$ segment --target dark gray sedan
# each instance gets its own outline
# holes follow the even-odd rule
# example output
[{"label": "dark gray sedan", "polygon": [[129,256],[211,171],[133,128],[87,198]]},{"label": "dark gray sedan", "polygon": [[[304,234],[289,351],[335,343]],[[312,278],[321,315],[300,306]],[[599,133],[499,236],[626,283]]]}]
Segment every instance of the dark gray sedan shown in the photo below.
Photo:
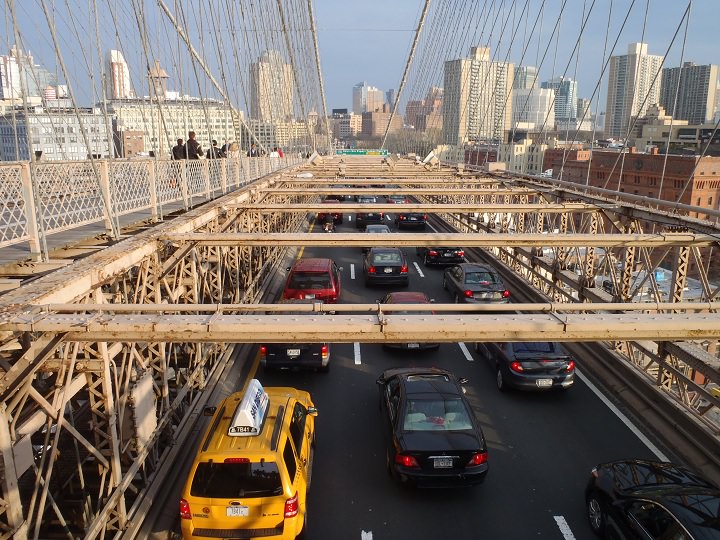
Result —
[{"label": "dark gray sedan", "polygon": [[409,278],[407,261],[402,251],[398,248],[373,247],[367,253],[363,261],[363,269],[365,284],[369,286],[375,284],[409,286]]},{"label": "dark gray sedan", "polygon": [[462,263],[449,267],[444,271],[443,280],[443,288],[448,290],[456,303],[509,303],[510,295],[498,273],[488,265],[477,263]]}]

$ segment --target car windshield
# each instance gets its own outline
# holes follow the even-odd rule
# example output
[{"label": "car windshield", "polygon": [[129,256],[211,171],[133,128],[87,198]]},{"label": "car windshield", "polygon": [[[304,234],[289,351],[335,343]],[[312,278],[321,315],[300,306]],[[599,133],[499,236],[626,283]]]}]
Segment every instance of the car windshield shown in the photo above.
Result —
[{"label": "car windshield", "polygon": [[378,253],[374,253],[372,257],[372,264],[385,265],[391,264],[398,265],[402,264],[402,259],[400,253],[394,252],[382,252]]},{"label": "car windshield", "polygon": [[249,498],[275,496],[281,494],[283,490],[279,471],[276,463],[267,461],[257,462],[215,463],[211,461],[198,464],[191,486],[191,495],[195,497],[212,498]]},{"label": "car windshield", "polygon": [[486,271],[476,271],[474,272],[468,272],[465,276],[465,283],[472,284],[477,284],[486,285],[499,283],[495,276],[491,273]]},{"label": "car windshield", "polygon": [[472,428],[472,424],[466,409],[460,399],[412,400],[408,400],[404,422],[404,431],[435,431],[442,430],[446,431],[465,430]]},{"label": "car windshield", "polygon": [[288,286],[289,289],[331,289],[331,281],[329,275],[325,273],[301,272],[296,271],[292,273]]}]

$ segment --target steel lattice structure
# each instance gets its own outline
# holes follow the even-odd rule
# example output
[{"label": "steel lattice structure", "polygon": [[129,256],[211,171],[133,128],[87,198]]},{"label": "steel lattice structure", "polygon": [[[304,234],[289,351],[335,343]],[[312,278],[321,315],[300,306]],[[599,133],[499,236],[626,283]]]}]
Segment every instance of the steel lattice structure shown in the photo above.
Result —
[{"label": "steel lattice structure", "polygon": [[[712,351],[720,336],[717,291],[710,278],[708,255],[720,239],[720,228],[712,223],[530,178],[494,176],[448,168],[416,166],[413,162],[347,157],[305,165],[313,178],[298,178],[299,169],[275,173],[47,275],[2,297],[0,385],[0,444],[3,470],[0,538],[44,536],[56,532],[82,530],[88,538],[117,537],[147,509],[145,498],[162,479],[173,447],[179,444],[205,391],[215,383],[234,343],[267,341],[340,341],[379,342],[548,339],[604,342],[613,355],[647,376],[648,390],[670,398],[710,434],[718,434],[720,400],[710,391],[720,383],[720,363]],[[482,313],[482,308],[433,305],[436,315],[399,315],[375,305],[338,305],[319,330],[312,321],[313,313],[328,307],[307,305],[308,316],[286,316],[266,293],[293,247],[304,245],[380,245],[382,240],[354,234],[320,235],[307,232],[323,194],[336,191],[359,192],[380,179],[396,186],[377,191],[411,193],[417,202],[406,207],[437,215],[451,232],[395,236],[397,245],[465,245],[491,256],[539,299],[511,307],[524,313]],[[685,299],[684,290],[689,276],[698,280],[699,296]],[[668,287],[656,276],[666,266],[672,274]],[[606,276],[607,289],[595,286],[598,275]],[[143,200],[149,195],[139,187],[132,196]],[[361,207],[343,204],[345,211]]]}]

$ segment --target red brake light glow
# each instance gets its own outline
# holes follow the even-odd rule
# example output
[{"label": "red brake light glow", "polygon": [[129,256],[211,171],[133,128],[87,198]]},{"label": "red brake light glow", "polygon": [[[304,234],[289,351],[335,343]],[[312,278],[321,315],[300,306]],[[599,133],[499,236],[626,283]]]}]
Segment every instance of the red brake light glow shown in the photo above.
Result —
[{"label": "red brake light glow", "polygon": [[396,454],[395,459],[395,463],[396,463],[405,467],[414,468],[419,468],[419,465],[417,461],[414,456],[400,454]]},{"label": "red brake light glow", "polygon": [[261,345],[259,349],[261,358],[262,357],[266,357],[267,353],[267,346],[263,345]]},{"label": "red brake light glow", "polygon": [[429,250],[428,253],[429,256],[437,256],[438,254],[438,252],[434,250]]},{"label": "red brake light glow", "polygon": [[468,463],[468,466],[477,466],[486,463],[488,459],[487,452],[478,452],[473,455],[471,459]]},{"label": "red brake light glow", "polygon": [[463,250],[459,250],[458,252],[457,250],[457,255],[460,257],[464,257],[465,253]]},{"label": "red brake light glow", "polygon": [[408,268],[407,264],[403,264],[400,270],[400,273],[406,273],[408,272]]},{"label": "red brake light glow", "polygon": [[299,506],[298,501],[297,491],[292,498],[286,500],[284,508],[284,518],[290,518],[295,517],[298,513]]},{"label": "red brake light glow", "polygon": [[567,365],[565,369],[569,372],[574,370],[575,368],[575,364],[574,360],[569,360]]},{"label": "red brake light glow", "polygon": [[368,269],[368,273],[373,274],[377,273],[376,272],[376,268],[374,266],[370,266]]},{"label": "red brake light glow", "polygon": [[185,499],[181,499],[180,502],[180,518],[183,519],[191,519],[191,513],[189,504]]},{"label": "red brake light glow", "polygon": [[464,292],[464,296],[468,298],[472,298],[473,296],[473,291],[469,290],[465,290]]},{"label": "red brake light glow", "polygon": [[514,361],[510,363],[510,368],[514,371],[519,372],[523,372],[524,370],[523,366],[522,366],[521,362],[515,361]]},{"label": "red brake light glow", "polygon": [[502,294],[502,297],[505,298],[509,298],[510,296],[510,291],[508,290],[504,290]]},{"label": "red brake light glow", "polygon": [[226,458],[223,463],[250,463],[250,458],[245,458],[240,457],[236,458]]}]

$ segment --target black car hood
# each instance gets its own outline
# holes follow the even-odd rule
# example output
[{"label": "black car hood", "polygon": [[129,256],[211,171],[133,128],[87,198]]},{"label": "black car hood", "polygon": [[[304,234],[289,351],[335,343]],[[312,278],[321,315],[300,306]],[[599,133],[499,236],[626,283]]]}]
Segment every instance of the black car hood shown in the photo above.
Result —
[{"label": "black car hood", "polygon": [[435,431],[423,431],[401,432],[398,436],[398,442],[402,451],[413,452],[422,452],[431,451],[435,452],[448,451],[472,451],[484,449],[484,443],[473,430],[457,431],[451,431],[437,430]]}]

